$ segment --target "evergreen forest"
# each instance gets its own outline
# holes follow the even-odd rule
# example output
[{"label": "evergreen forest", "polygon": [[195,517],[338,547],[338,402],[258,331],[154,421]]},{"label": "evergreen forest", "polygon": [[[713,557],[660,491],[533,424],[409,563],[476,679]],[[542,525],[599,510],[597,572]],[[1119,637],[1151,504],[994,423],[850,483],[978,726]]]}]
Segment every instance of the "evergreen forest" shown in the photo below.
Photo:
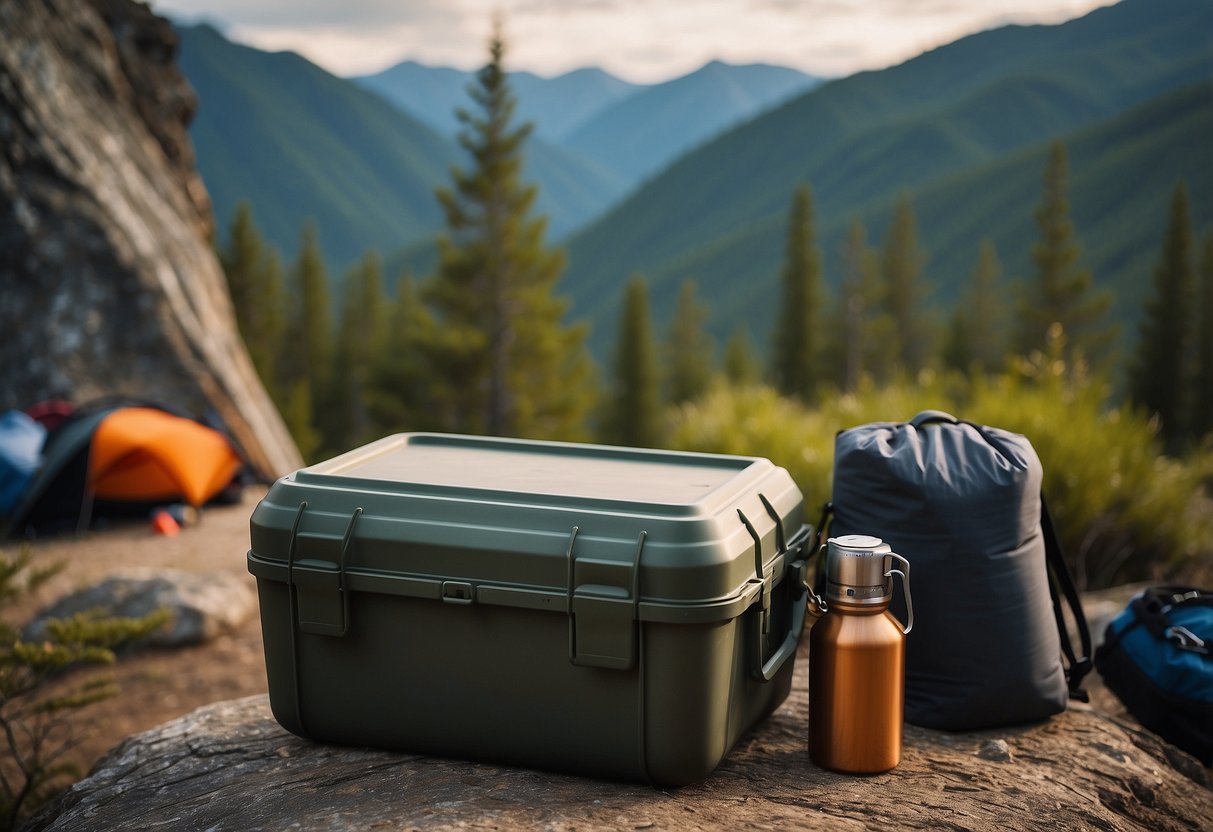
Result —
[{"label": "evergreen forest", "polygon": [[[368,251],[341,275],[332,276],[314,222],[300,229],[296,251],[286,257],[265,240],[251,204],[239,203],[218,244],[238,322],[254,364],[306,459],[315,462],[392,432],[449,431],[767,456],[793,473],[811,515],[828,499],[833,437],[838,430],[869,421],[901,421],[928,407],[1026,434],[1042,458],[1053,513],[1080,582],[1089,588],[1190,573],[1213,554],[1213,400],[1213,229],[1194,220],[1193,191],[1182,177],[1168,184],[1167,196],[1144,207],[1163,229],[1139,258],[1139,306],[1131,332],[1113,312],[1120,299],[1093,272],[1074,213],[1073,146],[1060,138],[1014,163],[1035,165],[1017,212],[1032,231],[1022,251],[977,234],[972,250],[947,254],[968,261],[967,278],[945,305],[932,287],[934,224],[968,224],[964,198],[922,215],[914,188],[904,187],[877,222],[860,210],[826,215],[810,179],[788,181],[777,248],[764,254],[777,290],[761,320],[739,318],[722,344],[709,322],[745,288],[705,292],[688,268],[671,300],[655,313],[652,279],[639,271],[597,276],[597,296],[612,294],[612,318],[575,316],[563,282],[569,253],[551,240],[547,217],[535,208],[539,189],[525,177],[526,142],[535,125],[520,119],[506,66],[506,44],[499,30],[457,116],[462,157],[433,195],[444,222],[426,273],[385,267],[379,253]],[[1023,274],[1008,274],[1006,262],[1030,264]]]}]

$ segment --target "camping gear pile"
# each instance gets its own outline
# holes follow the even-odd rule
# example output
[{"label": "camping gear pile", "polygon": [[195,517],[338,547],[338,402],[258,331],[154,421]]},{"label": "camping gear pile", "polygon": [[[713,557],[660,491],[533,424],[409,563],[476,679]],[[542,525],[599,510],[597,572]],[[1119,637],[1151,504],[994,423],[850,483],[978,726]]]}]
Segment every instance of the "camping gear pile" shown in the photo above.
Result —
[{"label": "camping gear pile", "polygon": [[40,405],[26,412],[10,411],[0,418],[0,523],[10,535],[27,537],[71,530],[84,530],[100,518],[123,516],[147,517],[155,507],[178,503],[196,508],[220,496],[235,482],[244,466],[240,453],[222,431],[155,405],[103,404],[77,409],[60,402]]},{"label": "camping gear pile", "polygon": [[[940,411],[925,411],[906,423],[872,423],[841,432],[836,438],[830,534],[868,534],[883,538],[914,565],[916,627],[905,648],[905,719],[914,724],[943,730],[973,730],[1040,720],[1065,710],[1068,697],[1086,698],[1080,683],[1090,668],[1090,641],[1082,608],[1041,497],[1042,466],[1028,439],[1018,434],[961,421]],[[1081,639],[1081,657],[1071,647],[1062,601],[1069,606]],[[904,620],[907,611],[893,598],[892,610]]]},{"label": "camping gear pile", "polygon": [[[271,707],[284,728],[309,738],[673,785],[705,778],[746,730],[785,700],[808,607],[817,618],[810,639],[810,744],[813,760],[840,771],[878,772],[897,765],[904,720],[936,729],[970,730],[1040,721],[1087,697],[1082,682],[1092,667],[1088,628],[1041,493],[1042,465],[1026,437],[928,410],[906,423],[874,423],[841,432],[836,439],[833,501],[817,531],[801,523],[802,497],[785,470],[764,459],[435,434],[392,436],[278,480],[253,513],[248,569],[257,579]],[[1163,665],[1190,665],[1200,649],[1206,676],[1158,701],[1188,697],[1207,727],[1211,682],[1207,647],[1213,636],[1213,605],[1206,596],[1167,600],[1140,626],[1118,619],[1109,632],[1114,646],[1141,655],[1136,642],[1159,638],[1187,653]],[[808,588],[808,562],[824,549],[816,593]],[[893,593],[893,576],[902,576],[904,602]],[[907,559],[916,575],[911,612]],[[1174,681],[1169,669],[1151,683]]]}]

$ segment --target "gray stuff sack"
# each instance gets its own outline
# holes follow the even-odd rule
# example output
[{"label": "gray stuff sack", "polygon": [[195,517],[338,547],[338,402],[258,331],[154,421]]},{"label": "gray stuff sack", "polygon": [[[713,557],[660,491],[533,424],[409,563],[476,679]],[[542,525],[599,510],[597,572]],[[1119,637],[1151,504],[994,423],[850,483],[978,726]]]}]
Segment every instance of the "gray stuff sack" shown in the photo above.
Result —
[{"label": "gray stuff sack", "polygon": [[[911,562],[915,623],[906,645],[905,720],[915,725],[945,730],[973,730],[1040,720],[1065,710],[1068,696],[1085,699],[1080,680],[1090,668],[1090,643],[1079,600],[1041,498],[1042,467],[1032,445],[1021,435],[964,422],[939,411],[925,411],[907,423],[874,423],[843,431],[836,436],[831,535],[866,534],[880,537]],[[1067,632],[1060,596],[1067,600],[1082,640],[1083,656],[1075,657]],[[896,599],[892,610],[904,619]]]}]

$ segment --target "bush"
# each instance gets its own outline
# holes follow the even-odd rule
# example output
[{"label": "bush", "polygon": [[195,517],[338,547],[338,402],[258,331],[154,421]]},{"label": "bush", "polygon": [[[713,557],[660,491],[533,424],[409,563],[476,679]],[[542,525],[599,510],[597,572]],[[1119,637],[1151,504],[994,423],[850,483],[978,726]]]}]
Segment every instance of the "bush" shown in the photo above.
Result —
[{"label": "bush", "polygon": [[[0,757],[0,830],[14,830],[23,818],[80,776],[79,770],[62,759],[77,741],[78,711],[118,693],[111,678],[93,678],[73,688],[50,690],[51,684],[72,669],[85,665],[108,664],[115,660],[114,649],[158,629],[168,618],[168,611],[161,610],[140,619],[110,618],[88,613],[48,622],[48,638],[39,642],[24,642],[14,622],[0,621],[0,728],[6,753]],[[24,549],[14,557],[0,552],[0,602],[7,602],[31,592],[59,571],[59,566],[33,569],[29,551]]]},{"label": "bush", "polygon": [[1044,490],[1077,581],[1083,588],[1097,588],[1127,581],[1172,579],[1213,552],[1213,518],[1203,484],[1213,473],[1213,455],[1208,448],[1183,461],[1162,456],[1155,424],[1127,406],[1111,407],[1107,386],[1089,377],[1081,366],[1068,368],[1054,353],[1022,361],[1002,375],[969,383],[962,375],[923,372],[914,383],[903,380],[879,387],[865,379],[854,393],[826,395],[816,407],[805,407],[765,387],[734,388],[720,383],[702,399],[670,411],[671,441],[679,449],[763,456],[788,469],[806,497],[806,519],[813,520],[830,493],[835,432],[872,421],[904,421],[923,409],[942,409],[964,419],[1023,433],[1033,444],[1044,465]]}]

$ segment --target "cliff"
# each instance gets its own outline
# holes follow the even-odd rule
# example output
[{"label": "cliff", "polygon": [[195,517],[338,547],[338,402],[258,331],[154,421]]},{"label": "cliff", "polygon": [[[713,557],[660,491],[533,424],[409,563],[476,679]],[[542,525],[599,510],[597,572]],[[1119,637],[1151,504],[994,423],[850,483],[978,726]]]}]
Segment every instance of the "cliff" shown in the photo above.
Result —
[{"label": "cliff", "polygon": [[197,173],[186,128],[195,110],[195,97],[174,62],[177,39],[168,22],[131,0],[6,0],[0,4],[0,328],[0,408],[23,407],[43,399],[62,398],[78,402],[118,395],[167,402],[196,413],[214,412],[226,423],[254,466],[271,476],[299,467],[300,455],[255,373],[236,328],[231,301],[212,244],[214,230],[207,193]]}]

